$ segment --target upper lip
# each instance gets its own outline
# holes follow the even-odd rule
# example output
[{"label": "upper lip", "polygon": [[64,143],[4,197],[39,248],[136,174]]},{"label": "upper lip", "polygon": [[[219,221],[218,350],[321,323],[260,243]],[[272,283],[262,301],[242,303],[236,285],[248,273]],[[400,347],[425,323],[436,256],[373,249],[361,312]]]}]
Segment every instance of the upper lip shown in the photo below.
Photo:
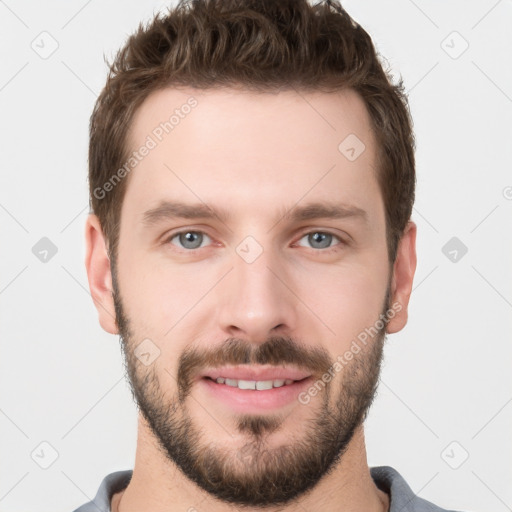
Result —
[{"label": "upper lip", "polygon": [[200,374],[199,378],[209,377],[214,380],[221,377],[237,380],[257,381],[278,380],[285,380],[290,379],[296,381],[309,377],[312,374],[296,368],[270,367],[265,368],[257,367],[247,367],[239,366],[237,367],[224,367],[207,369]]}]

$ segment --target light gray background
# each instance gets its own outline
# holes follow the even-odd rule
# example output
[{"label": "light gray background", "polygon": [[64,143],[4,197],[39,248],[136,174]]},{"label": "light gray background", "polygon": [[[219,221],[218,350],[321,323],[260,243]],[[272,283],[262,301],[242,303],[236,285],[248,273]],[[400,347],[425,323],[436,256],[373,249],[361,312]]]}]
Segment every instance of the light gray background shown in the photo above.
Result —
[{"label": "light gray background", "polygon": [[[379,51],[386,57],[396,77],[401,73],[409,93],[417,140],[417,199],[412,219],[418,224],[418,263],[407,328],[389,337],[379,393],[368,420],[366,431],[370,465],[391,465],[401,472],[417,494],[444,507],[484,512],[512,510],[512,404],[511,367],[512,159],[511,126],[512,114],[512,2],[506,0],[458,1],[445,2],[401,0],[391,2],[351,0],[342,5],[370,33]],[[0,286],[1,344],[0,379],[0,511],[68,511],[93,498],[103,477],[112,471],[133,468],[136,439],[136,412],[124,374],[118,339],[101,331],[88,289],[84,264],[84,222],[88,211],[87,176],[88,118],[107,75],[103,52],[110,58],[140,22],[170,4],[162,1],[82,1],[20,2],[0,0],[1,68],[0,74],[1,152],[0,216],[2,235]],[[59,251],[43,263],[31,250],[42,237],[48,237]],[[454,236],[469,249],[453,263],[441,249]],[[52,37],[59,44],[56,52],[44,59],[39,54],[52,49]]]}]

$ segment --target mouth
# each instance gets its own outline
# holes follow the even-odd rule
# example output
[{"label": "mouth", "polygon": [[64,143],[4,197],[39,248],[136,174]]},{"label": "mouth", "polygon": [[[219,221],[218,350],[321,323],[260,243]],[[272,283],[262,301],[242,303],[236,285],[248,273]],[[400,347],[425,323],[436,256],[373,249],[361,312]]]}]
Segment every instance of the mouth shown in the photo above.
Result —
[{"label": "mouth", "polygon": [[270,368],[262,369],[254,367],[233,367],[207,370],[198,378],[198,382],[203,390],[208,394],[208,400],[218,401],[238,412],[255,413],[279,408],[297,401],[299,393],[305,389],[312,381],[313,377],[310,373],[291,368]]},{"label": "mouth", "polygon": [[[230,381],[255,382],[282,381],[286,383],[288,381],[299,381],[311,376],[309,372],[296,368],[252,366],[226,366],[219,368],[209,368],[203,371],[199,378],[210,378],[211,380],[224,379],[223,384],[226,380]],[[227,385],[232,385],[228,381]]]},{"label": "mouth", "polygon": [[263,391],[290,385],[294,384],[296,382],[300,382],[308,378],[308,377],[298,380],[288,379],[259,380],[254,380],[232,379],[223,377],[219,377],[215,379],[208,377],[203,378],[219,384],[237,388],[243,390],[254,390]]}]

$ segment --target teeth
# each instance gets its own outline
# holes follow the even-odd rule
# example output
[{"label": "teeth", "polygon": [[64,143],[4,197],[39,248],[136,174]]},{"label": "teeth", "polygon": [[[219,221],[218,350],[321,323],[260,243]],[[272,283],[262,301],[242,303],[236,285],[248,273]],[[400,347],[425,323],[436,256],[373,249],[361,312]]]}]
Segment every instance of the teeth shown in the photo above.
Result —
[{"label": "teeth", "polygon": [[292,379],[280,380],[254,381],[240,380],[219,377],[215,381],[220,384],[225,384],[232,387],[237,387],[244,390],[268,390],[274,388],[292,384],[294,382]]},{"label": "teeth", "polygon": [[274,383],[271,381],[256,381],[255,384],[255,389],[258,390],[265,390],[272,389],[275,385],[275,381]]}]

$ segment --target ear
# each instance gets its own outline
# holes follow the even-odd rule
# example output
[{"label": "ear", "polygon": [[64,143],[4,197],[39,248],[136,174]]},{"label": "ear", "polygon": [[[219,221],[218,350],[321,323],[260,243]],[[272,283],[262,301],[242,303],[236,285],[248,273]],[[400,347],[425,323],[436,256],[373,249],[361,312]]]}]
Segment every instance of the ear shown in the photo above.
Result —
[{"label": "ear", "polygon": [[99,220],[96,215],[90,214],[87,219],[85,230],[86,252],[85,262],[88,278],[89,286],[92,298],[98,312],[100,325],[106,331],[112,334],[118,334],[113,297],[112,280],[110,262],[107,250],[107,246]]},{"label": "ear", "polygon": [[416,239],[417,227],[414,222],[409,221],[399,242],[396,259],[394,264],[392,281],[391,286],[391,304],[398,303],[401,305],[401,309],[388,321],[386,332],[390,334],[400,331],[406,325],[408,317],[408,304],[412,289],[413,280],[416,268],[417,261],[416,254]]}]

